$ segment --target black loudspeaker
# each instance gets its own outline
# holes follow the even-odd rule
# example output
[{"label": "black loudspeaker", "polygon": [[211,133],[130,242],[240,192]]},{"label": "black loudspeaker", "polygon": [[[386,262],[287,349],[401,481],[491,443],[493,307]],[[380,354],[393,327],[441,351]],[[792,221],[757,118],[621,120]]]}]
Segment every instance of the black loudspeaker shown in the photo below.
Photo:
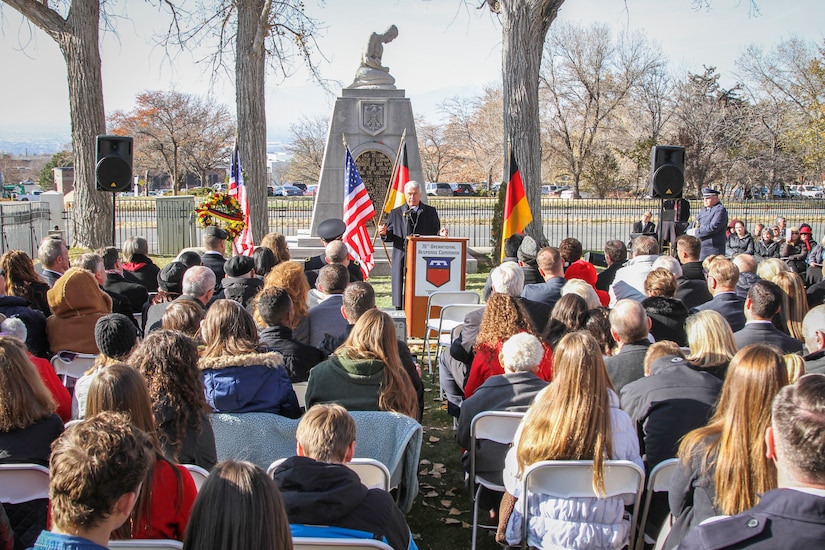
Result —
[{"label": "black loudspeaker", "polygon": [[652,150],[651,161],[650,195],[654,198],[660,198],[669,199],[682,197],[684,182],[684,161],[685,151],[684,147],[674,146],[654,146]]},{"label": "black loudspeaker", "polygon": [[96,172],[96,186],[99,191],[117,192],[128,191],[132,184],[132,178],[133,138],[113,135],[99,135],[96,139],[96,151],[97,155]]}]

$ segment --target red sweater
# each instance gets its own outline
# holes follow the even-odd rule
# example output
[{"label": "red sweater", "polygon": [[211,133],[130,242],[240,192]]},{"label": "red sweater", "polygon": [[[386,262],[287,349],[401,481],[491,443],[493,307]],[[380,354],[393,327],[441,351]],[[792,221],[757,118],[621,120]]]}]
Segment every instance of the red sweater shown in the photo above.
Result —
[{"label": "red sweater", "polygon": [[71,396],[66,388],[58,377],[49,361],[43,358],[37,357],[28,352],[29,358],[38,371],[41,378],[52,395],[57,405],[56,413],[60,416],[64,423],[71,420]]},{"label": "red sweater", "polygon": [[[151,504],[151,530],[147,529],[149,523],[145,518],[138,524],[132,538],[139,539],[172,539],[182,541],[197,493],[197,489],[191,475],[185,467],[178,465],[173,465],[167,461],[158,458],[155,465],[152,483]],[[181,487],[175,474],[175,468],[179,471]]]},{"label": "red sweater", "polygon": [[[489,344],[484,343],[477,348],[464,389],[464,400],[468,399],[484,382],[489,377],[504,374],[503,368],[500,364],[498,358],[501,350],[502,342],[498,342],[494,347]],[[544,355],[536,373],[539,378],[548,382],[552,381],[553,374],[552,351],[543,341]]]}]

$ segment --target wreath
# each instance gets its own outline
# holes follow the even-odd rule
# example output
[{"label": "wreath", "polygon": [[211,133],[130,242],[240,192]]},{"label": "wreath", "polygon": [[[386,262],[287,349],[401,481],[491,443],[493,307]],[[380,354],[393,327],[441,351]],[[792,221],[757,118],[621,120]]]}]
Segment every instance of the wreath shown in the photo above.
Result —
[{"label": "wreath", "polygon": [[203,227],[215,226],[227,231],[227,240],[234,240],[246,227],[243,212],[239,203],[236,198],[226,193],[214,192],[206,196],[203,202],[195,208],[198,223]]}]

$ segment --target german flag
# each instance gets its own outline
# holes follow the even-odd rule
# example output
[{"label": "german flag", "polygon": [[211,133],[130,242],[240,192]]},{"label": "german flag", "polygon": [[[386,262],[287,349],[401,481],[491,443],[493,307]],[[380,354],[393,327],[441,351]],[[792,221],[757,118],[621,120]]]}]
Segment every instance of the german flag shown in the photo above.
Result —
[{"label": "german flag", "polygon": [[385,202],[384,212],[388,214],[394,209],[405,204],[404,186],[409,182],[409,171],[407,157],[406,142],[404,142],[401,147],[399,158],[396,168]]},{"label": "german flag", "polygon": [[506,191],[501,243],[501,258],[503,261],[504,255],[504,241],[511,236],[522,232],[532,220],[532,216],[527,199],[519,169],[516,162],[513,149],[511,147],[509,162],[509,179]]}]

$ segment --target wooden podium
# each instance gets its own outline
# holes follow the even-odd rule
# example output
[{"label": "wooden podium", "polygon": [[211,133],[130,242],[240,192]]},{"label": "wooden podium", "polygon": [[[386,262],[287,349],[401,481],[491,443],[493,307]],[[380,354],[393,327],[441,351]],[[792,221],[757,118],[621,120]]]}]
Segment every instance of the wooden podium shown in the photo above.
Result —
[{"label": "wooden podium", "polygon": [[432,292],[440,290],[464,290],[466,282],[466,264],[467,238],[455,238],[432,236],[413,236],[408,238],[406,259],[404,305],[407,321],[407,337],[424,338],[428,311],[428,298]]}]

